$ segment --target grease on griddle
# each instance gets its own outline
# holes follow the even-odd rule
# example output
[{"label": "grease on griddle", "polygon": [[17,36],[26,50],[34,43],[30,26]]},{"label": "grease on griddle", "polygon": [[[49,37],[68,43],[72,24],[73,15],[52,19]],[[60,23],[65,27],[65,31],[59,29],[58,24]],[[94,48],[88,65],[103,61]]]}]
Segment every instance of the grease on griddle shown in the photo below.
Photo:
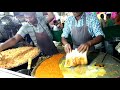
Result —
[{"label": "grease on griddle", "polygon": [[104,67],[106,65],[102,64],[95,64],[95,66]]}]

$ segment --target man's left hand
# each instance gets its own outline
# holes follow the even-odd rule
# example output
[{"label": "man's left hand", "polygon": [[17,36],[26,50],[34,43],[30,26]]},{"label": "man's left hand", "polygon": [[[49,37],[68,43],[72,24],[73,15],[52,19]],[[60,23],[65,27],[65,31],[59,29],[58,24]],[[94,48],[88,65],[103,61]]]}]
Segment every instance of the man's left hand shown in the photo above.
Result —
[{"label": "man's left hand", "polygon": [[90,43],[83,43],[85,44],[81,44],[78,48],[79,53],[80,52],[84,52],[89,50],[90,46],[91,46]]}]

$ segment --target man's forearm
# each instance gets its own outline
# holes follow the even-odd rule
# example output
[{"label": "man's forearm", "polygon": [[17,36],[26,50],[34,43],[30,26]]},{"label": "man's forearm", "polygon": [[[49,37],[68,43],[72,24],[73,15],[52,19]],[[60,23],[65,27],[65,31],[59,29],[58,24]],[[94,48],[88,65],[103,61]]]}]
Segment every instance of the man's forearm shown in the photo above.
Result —
[{"label": "man's forearm", "polygon": [[16,38],[12,38],[8,40],[7,41],[0,45],[0,51],[4,50],[15,45],[17,43],[15,39]]},{"label": "man's forearm", "polygon": [[91,46],[92,46],[101,42],[105,39],[104,38],[102,35],[100,35],[98,36],[92,40],[88,41],[87,43]]},{"label": "man's forearm", "polygon": [[48,16],[47,17],[48,24],[49,23],[54,19],[55,15],[54,16],[53,12],[47,12]]},{"label": "man's forearm", "polygon": [[63,45],[64,45],[68,44],[67,40],[63,37],[62,36],[62,41]]}]

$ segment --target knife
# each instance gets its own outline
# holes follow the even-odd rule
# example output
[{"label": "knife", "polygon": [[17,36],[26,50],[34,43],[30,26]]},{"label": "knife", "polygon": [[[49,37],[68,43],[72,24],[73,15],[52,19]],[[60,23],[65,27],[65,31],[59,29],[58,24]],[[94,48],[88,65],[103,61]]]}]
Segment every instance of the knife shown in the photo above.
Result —
[{"label": "knife", "polygon": [[104,67],[105,65],[103,64],[103,60],[104,61],[106,56],[107,56],[108,53],[105,53],[100,63],[96,63],[95,66]]}]

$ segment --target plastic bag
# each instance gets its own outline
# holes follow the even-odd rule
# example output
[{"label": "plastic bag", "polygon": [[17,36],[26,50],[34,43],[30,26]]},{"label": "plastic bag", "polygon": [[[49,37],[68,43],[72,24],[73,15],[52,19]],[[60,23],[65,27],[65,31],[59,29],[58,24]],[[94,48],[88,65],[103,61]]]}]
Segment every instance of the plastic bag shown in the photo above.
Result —
[{"label": "plastic bag", "polygon": [[120,41],[117,46],[116,45],[115,50],[117,50],[120,54]]},{"label": "plastic bag", "polygon": [[88,64],[87,55],[87,51],[83,53],[82,52],[78,52],[76,48],[74,51],[73,49],[71,53],[67,53],[66,56],[65,64],[64,67],[70,67],[80,65],[84,65]]}]

